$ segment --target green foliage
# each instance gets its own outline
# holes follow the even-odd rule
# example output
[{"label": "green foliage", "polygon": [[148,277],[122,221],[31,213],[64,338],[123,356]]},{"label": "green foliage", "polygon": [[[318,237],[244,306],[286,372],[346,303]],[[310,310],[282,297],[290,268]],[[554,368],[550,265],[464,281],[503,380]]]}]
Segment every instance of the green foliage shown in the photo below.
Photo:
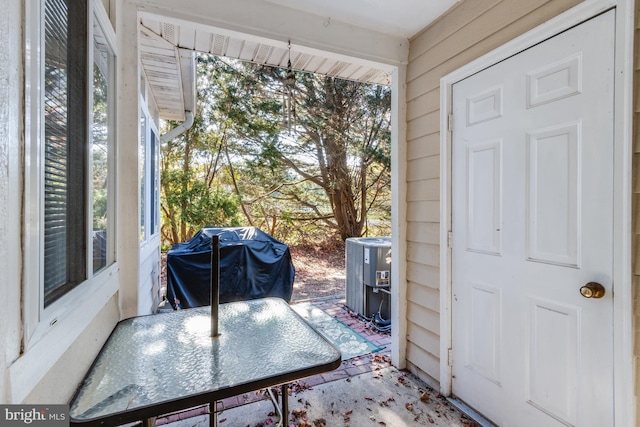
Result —
[{"label": "green foliage", "polygon": [[[390,88],[297,72],[295,90],[285,90],[283,84],[284,70],[203,55],[198,58],[198,115],[192,130],[162,146],[162,184],[164,221],[175,231],[163,233],[165,243],[205,224],[226,225],[230,224],[253,225],[291,244],[335,240],[388,231],[390,212]],[[294,110],[287,113],[283,103],[286,94]]]},{"label": "green foliage", "polygon": [[[171,170],[162,172],[161,178],[165,191],[164,202],[167,211],[173,211],[177,212],[174,218],[178,224],[184,223],[188,224],[189,235],[205,226],[238,226],[240,223],[238,215],[238,202],[235,195],[218,187],[210,187],[192,171]],[[190,238],[183,235],[183,239]]]}]

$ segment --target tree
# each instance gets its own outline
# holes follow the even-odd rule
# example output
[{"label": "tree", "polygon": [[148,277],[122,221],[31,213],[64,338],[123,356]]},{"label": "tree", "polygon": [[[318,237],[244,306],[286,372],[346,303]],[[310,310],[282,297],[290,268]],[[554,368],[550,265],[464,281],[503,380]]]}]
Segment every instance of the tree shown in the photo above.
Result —
[{"label": "tree", "polygon": [[188,240],[199,229],[205,226],[236,226],[240,224],[238,213],[238,201],[234,194],[223,183],[220,172],[219,160],[221,155],[217,135],[207,131],[206,123],[200,117],[196,117],[193,127],[177,138],[164,144],[161,148],[162,165],[161,180],[161,207],[163,222],[161,230],[163,243],[169,245]]},{"label": "tree", "polygon": [[[388,224],[390,217],[390,115],[391,95],[390,88],[306,73],[297,73],[293,104],[295,108],[293,114],[284,112],[282,107],[276,120],[285,121],[278,138],[263,146],[257,163],[248,163],[254,176],[271,185],[271,201],[277,200],[279,204],[286,203],[289,208],[287,218],[295,224],[312,223],[323,233],[330,227],[341,239],[360,236],[367,232],[372,219]],[[283,90],[284,70],[242,63],[243,69],[261,73],[264,86],[278,99],[278,93],[291,93]],[[285,123],[292,117],[293,123]]]},{"label": "tree", "polygon": [[[390,91],[387,87],[375,86],[323,76],[303,74],[299,77],[302,87],[299,96],[297,138],[293,144],[282,144],[281,157],[284,163],[291,167],[301,176],[321,188],[328,198],[337,230],[342,239],[361,236],[365,230],[368,215],[373,210],[389,210],[390,160]],[[296,199],[304,205],[307,201],[305,196],[295,192]],[[314,161],[304,161],[299,155],[300,151]]]},{"label": "tree", "polygon": [[[186,237],[202,221],[195,211],[211,207],[207,202],[221,208],[231,193],[238,209],[234,221],[256,226],[277,237],[294,243],[311,239],[358,237],[368,232],[369,228],[387,224],[390,216],[390,88],[297,72],[295,89],[288,91],[283,86],[285,70],[203,55],[198,59],[198,118],[194,127],[182,137],[163,148],[163,212],[170,225],[171,234],[162,232],[169,240]],[[286,100],[296,110],[288,113],[283,109]],[[219,190],[221,199],[209,197]]]}]

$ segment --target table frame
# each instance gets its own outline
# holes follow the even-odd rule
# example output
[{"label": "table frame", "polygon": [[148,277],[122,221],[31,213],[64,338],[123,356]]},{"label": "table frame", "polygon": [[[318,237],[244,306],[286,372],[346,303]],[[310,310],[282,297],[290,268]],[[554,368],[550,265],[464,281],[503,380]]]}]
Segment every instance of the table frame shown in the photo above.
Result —
[{"label": "table frame", "polygon": [[[338,349],[329,341],[309,325],[321,339],[336,350],[336,358],[327,363],[309,366],[305,368],[284,372],[257,380],[238,384],[202,393],[186,395],[176,399],[163,401],[148,405],[106,415],[99,416],[89,419],[70,419],[71,425],[84,426],[115,426],[142,420],[146,424],[153,425],[153,420],[159,416],[199,406],[210,405],[211,420],[209,425],[216,426],[216,402],[231,397],[259,390],[280,386],[282,394],[282,425],[286,427],[288,423],[288,384],[301,379],[333,370],[339,367],[341,363],[341,355]],[[70,402],[70,407],[79,396],[86,378],[80,385]],[[110,338],[105,344],[89,370],[87,375],[92,371]],[[302,322],[308,323],[292,309],[290,309],[292,314]],[[161,316],[169,316],[173,313],[166,313]]]},{"label": "table frame", "polygon": [[[335,350],[336,358],[324,363],[310,365],[305,368],[284,371],[278,374],[209,391],[186,395],[172,400],[167,400],[144,406],[140,406],[133,409],[100,416],[89,419],[70,419],[71,425],[92,426],[105,426],[118,425],[143,420],[145,427],[153,425],[156,417],[162,415],[198,406],[209,405],[210,419],[210,426],[217,427],[217,402],[226,398],[258,390],[265,389],[269,390],[270,399],[274,400],[269,388],[280,386],[282,398],[282,411],[280,425],[288,427],[288,383],[304,378],[333,370],[341,365],[341,353],[333,344],[320,334],[293,310],[289,308],[293,316],[310,327],[319,338]],[[219,250],[219,235],[213,235],[211,245],[211,296],[210,303],[211,339],[217,339],[219,332],[219,279],[220,275]],[[70,408],[81,393],[83,384],[93,370],[95,365],[113,336],[113,332],[94,361],[85,378],[72,398]]]}]

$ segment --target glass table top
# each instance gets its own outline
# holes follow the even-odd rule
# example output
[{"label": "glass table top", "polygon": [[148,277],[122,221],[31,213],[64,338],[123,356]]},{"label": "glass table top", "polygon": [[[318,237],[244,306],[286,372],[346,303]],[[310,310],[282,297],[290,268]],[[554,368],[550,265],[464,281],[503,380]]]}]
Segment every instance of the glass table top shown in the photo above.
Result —
[{"label": "glass table top", "polygon": [[282,299],[268,298],[219,305],[219,337],[211,338],[210,306],[133,318],[119,322],[98,356],[71,403],[70,413],[73,422],[83,422],[156,406],[195,397],[217,399],[287,382],[336,368],[340,362],[340,352],[301,318]]}]

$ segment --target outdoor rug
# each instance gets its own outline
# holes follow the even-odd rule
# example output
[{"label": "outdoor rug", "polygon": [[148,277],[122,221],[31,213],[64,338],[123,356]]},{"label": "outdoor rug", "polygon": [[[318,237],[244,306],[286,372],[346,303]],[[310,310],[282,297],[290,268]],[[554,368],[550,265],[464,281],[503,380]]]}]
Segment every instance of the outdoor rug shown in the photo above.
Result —
[{"label": "outdoor rug", "polygon": [[374,344],[342,322],[310,303],[300,303],[291,305],[293,309],[313,326],[339,349],[342,355],[342,360],[346,360],[352,358],[381,350],[383,348]]}]

